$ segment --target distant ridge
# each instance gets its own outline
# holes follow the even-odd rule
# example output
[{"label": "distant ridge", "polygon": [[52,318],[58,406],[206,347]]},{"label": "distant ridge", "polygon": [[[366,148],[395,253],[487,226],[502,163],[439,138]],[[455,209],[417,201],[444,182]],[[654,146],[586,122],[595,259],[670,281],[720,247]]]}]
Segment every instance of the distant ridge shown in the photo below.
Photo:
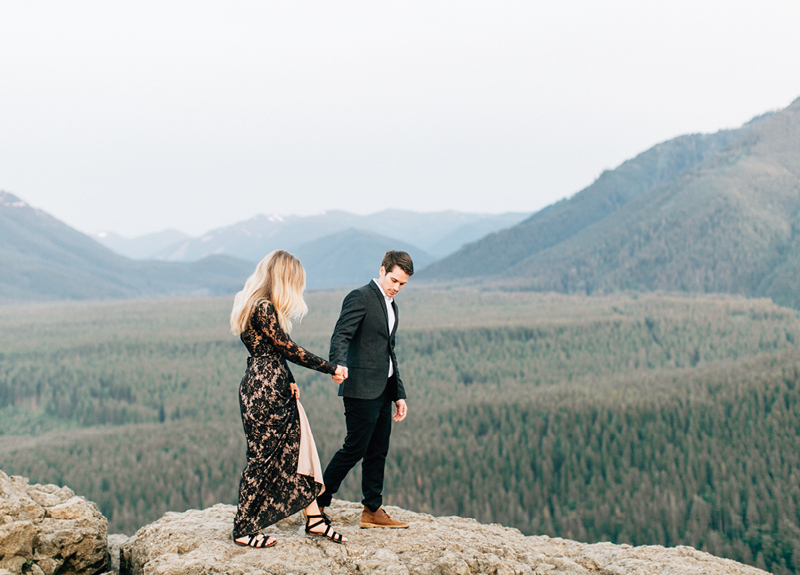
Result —
[{"label": "distant ridge", "polygon": [[113,232],[96,232],[91,235],[93,239],[119,255],[136,260],[150,260],[154,254],[177,243],[189,240],[191,236],[174,229],[167,229],[158,232],[147,234],[133,238],[127,238]]},{"label": "distant ridge", "polygon": [[195,261],[210,254],[223,254],[254,262],[261,260],[266,254],[276,249],[296,250],[303,245],[351,229],[356,229],[394,239],[396,243],[414,247],[415,251],[428,253],[437,258],[450,254],[465,243],[477,240],[489,233],[512,226],[526,218],[528,213],[480,214],[451,211],[424,213],[402,210],[385,210],[369,215],[359,215],[341,211],[330,211],[311,216],[257,215],[248,220],[210,231],[201,237],[182,240],[151,254],[152,259],[167,261]]},{"label": "distant ridge", "polygon": [[420,269],[434,260],[434,257],[420,249],[388,237],[357,229],[352,228],[347,230],[318,239],[298,247],[294,252],[303,264],[307,274],[307,287],[312,288],[328,288],[361,285],[378,276],[381,260],[386,251],[392,249],[407,251],[411,255],[416,269]]},{"label": "distant ridge", "polygon": [[616,169],[603,172],[596,181],[570,198],[557,202],[534,214],[524,222],[464,246],[457,252],[430,266],[419,278],[443,280],[495,275],[533,255],[554,246],[607,217],[635,198],[664,183],[669,182],[708,159],[741,136],[758,119],[739,129],[720,131],[711,135],[697,134],[681,136],[657,145],[622,164]]},{"label": "distant ridge", "polygon": [[252,264],[220,255],[193,263],[136,262],[115,254],[88,237],[41,210],[33,208],[19,198],[7,192],[0,192],[0,301],[15,301],[80,299],[105,299],[168,295],[232,293],[239,289],[251,271]]},{"label": "distant ridge", "polygon": [[684,136],[655,147],[605,174],[585,190],[512,228],[472,244],[423,271],[419,276],[438,281],[483,274],[475,283],[499,288],[568,292],[610,292],[615,290],[717,292],[770,297],[779,304],[800,308],[800,98],[784,110],[762,116],[738,129],[707,136]]}]

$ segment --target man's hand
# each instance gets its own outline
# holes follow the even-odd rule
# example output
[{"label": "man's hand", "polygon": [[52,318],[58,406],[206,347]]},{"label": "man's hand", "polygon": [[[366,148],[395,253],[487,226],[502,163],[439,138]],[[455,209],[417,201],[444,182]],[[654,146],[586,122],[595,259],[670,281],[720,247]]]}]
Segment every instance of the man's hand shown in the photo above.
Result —
[{"label": "man's hand", "polygon": [[348,378],[348,372],[347,367],[339,365],[336,369],[335,374],[331,377],[337,384],[342,384],[344,380]]},{"label": "man's hand", "polygon": [[292,397],[296,399],[299,399],[299,389],[296,383],[292,382],[291,384],[290,382],[290,388]]},{"label": "man's hand", "polygon": [[396,410],[392,420],[395,422],[399,422],[406,418],[407,412],[407,406],[405,400],[400,399],[395,402]]}]

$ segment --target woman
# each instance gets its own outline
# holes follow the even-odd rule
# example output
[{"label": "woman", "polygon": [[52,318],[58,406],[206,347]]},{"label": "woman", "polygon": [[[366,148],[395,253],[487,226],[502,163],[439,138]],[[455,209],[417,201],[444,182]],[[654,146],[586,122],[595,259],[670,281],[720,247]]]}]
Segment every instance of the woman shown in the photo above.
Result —
[{"label": "woman", "polygon": [[340,544],[347,540],[332,529],[327,518],[318,508],[315,497],[323,491],[321,468],[311,432],[299,401],[299,390],[286,364],[287,359],[299,365],[330,374],[338,384],[346,377],[345,367],[333,365],[295,344],[289,337],[293,320],[300,321],[308,311],[302,295],[305,285],[305,273],[299,261],[286,251],[277,250],[265,257],[236,296],[230,320],[232,333],[240,336],[251,355],[239,389],[240,408],[247,444],[247,464],[241,476],[238,507],[233,530],[234,541],[239,545],[261,548],[273,546],[277,540],[259,533],[264,528],[305,508],[307,533],[326,537]]}]

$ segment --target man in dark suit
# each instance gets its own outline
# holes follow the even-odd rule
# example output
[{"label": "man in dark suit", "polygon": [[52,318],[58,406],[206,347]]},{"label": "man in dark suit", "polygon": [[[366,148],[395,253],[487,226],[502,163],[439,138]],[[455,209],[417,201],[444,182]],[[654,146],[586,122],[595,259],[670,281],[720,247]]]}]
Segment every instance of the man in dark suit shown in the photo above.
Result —
[{"label": "man in dark suit", "polygon": [[[343,446],[333,457],[323,475],[325,490],[318,498],[320,508],[327,507],[350,469],[363,459],[362,474],[363,510],[360,523],[361,527],[407,528],[408,524],[394,520],[382,508],[382,495],[385,461],[388,452],[392,421],[399,422],[405,418],[407,411],[405,390],[399,374],[395,352],[395,338],[398,322],[398,309],[393,298],[403,287],[414,272],[412,259],[405,251],[388,251],[383,258],[378,278],[348,294],[345,299],[331,339],[330,361],[337,365],[346,366],[346,378],[341,385],[338,394],[343,397],[346,422],[346,436]],[[395,413],[392,417],[392,403],[395,403]]]}]

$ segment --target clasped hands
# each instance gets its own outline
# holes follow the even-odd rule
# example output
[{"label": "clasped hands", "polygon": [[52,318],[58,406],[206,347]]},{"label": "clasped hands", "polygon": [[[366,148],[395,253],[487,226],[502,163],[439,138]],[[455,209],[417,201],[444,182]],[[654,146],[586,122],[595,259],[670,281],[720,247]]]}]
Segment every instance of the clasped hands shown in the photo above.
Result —
[{"label": "clasped hands", "polygon": [[348,368],[344,366],[337,365],[335,373],[332,377],[333,381],[338,384],[342,384],[344,380],[348,378]]},{"label": "clasped hands", "polygon": [[[335,373],[332,377],[336,383],[341,384],[348,376],[348,372],[347,367],[343,366],[337,366]],[[299,388],[296,383],[292,382],[290,385],[290,391],[293,398],[299,399]]]},{"label": "clasped hands", "polygon": [[[347,367],[343,366],[337,366],[335,373],[332,377],[335,382],[340,384],[347,378],[348,374]],[[296,383],[292,382],[290,385],[290,390],[291,394],[294,399],[299,399],[299,388]]]}]

